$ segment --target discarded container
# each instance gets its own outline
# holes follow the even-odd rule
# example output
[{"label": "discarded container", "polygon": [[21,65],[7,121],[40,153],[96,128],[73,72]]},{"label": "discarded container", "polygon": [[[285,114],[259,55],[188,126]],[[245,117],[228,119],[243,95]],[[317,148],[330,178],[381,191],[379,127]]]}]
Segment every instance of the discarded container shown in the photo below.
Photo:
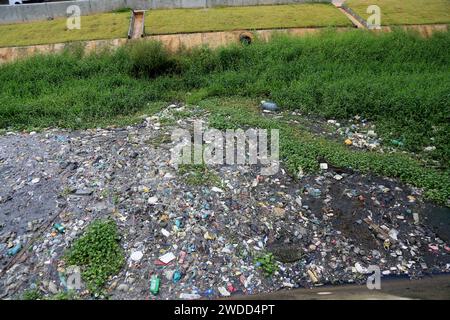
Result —
[{"label": "discarded container", "polygon": [[227,286],[226,289],[231,293],[235,292],[237,289],[232,285],[233,284],[229,282],[228,284],[227,282]]},{"label": "discarded container", "polygon": [[307,274],[308,274],[311,280],[314,284],[318,282],[319,281],[314,271],[310,270],[307,270]]},{"label": "discarded container", "polygon": [[9,249],[8,248],[7,255],[11,256],[15,256],[22,248],[22,245],[20,243],[18,244],[13,247]]},{"label": "discarded container", "polygon": [[150,283],[150,291],[153,295],[157,295],[159,293],[160,281],[159,277],[156,275],[152,275]]},{"label": "discarded container", "polygon": [[182,276],[181,272],[177,270],[177,272],[176,270],[173,274],[173,278],[172,279],[174,283],[175,283],[179,282]]},{"label": "discarded container", "polygon": [[194,293],[181,293],[179,297],[181,299],[189,300],[200,299],[201,297],[201,295]]},{"label": "discarded container", "polygon": [[391,140],[391,142],[393,145],[398,146],[400,147],[404,145],[404,144],[403,142],[399,140],[398,140],[395,139]]},{"label": "discarded container", "polygon": [[185,251],[181,251],[179,255],[179,260],[177,261],[181,264],[183,264],[186,256],[187,254]]},{"label": "discarded container", "polygon": [[353,144],[352,140],[348,139],[347,138],[344,142],[345,144],[349,146]]},{"label": "discarded container", "polygon": [[208,297],[213,295],[214,294],[214,290],[210,288],[206,290],[205,289],[204,295]]},{"label": "discarded container", "polygon": [[316,198],[320,197],[321,195],[321,190],[319,189],[314,188],[310,188],[309,190],[308,188],[308,193],[312,196]]},{"label": "discarded container", "polygon": [[176,258],[174,254],[171,252],[169,252],[159,257],[159,260],[165,264],[167,264],[174,260]]},{"label": "discarded container", "polygon": [[419,215],[417,212],[414,212],[413,215],[414,222],[415,224],[419,224],[420,220]]},{"label": "discarded container", "polygon": [[130,259],[136,262],[140,261],[143,256],[143,255],[142,251],[135,251],[131,254],[130,258],[132,258]]},{"label": "discarded container", "polygon": [[223,296],[227,297],[231,295],[229,291],[225,288],[223,287],[219,287],[217,288],[219,292],[222,296]]},{"label": "discarded container", "polygon": [[206,232],[204,235],[204,239],[209,240],[215,240],[216,238],[217,237],[213,234],[209,232]]},{"label": "discarded container", "polygon": [[59,223],[55,223],[53,226],[53,227],[57,232],[61,233],[65,233],[65,227],[63,226]]},{"label": "discarded container", "polygon": [[323,170],[327,170],[328,168],[328,164],[326,163],[320,163],[320,169]]},{"label": "discarded container", "polygon": [[268,102],[263,100],[260,105],[261,109],[266,110],[273,111],[277,111],[279,108],[277,104],[273,102]]}]

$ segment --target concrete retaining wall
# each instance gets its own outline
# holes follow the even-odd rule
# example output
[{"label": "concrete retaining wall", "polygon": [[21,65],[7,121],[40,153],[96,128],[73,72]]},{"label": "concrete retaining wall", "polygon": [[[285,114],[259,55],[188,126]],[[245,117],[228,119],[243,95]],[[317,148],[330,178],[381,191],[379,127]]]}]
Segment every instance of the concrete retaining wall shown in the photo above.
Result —
[{"label": "concrete retaining wall", "polygon": [[162,9],[185,8],[196,8],[226,6],[246,6],[276,4],[308,3],[315,2],[323,2],[328,3],[332,0],[80,0],[78,1],[52,2],[46,3],[26,4],[14,6],[8,5],[0,5],[0,24],[4,24],[40,20],[44,20],[67,16],[67,8],[72,5],[78,5],[81,10],[81,15],[87,15],[97,13],[108,12],[122,8],[143,9]]},{"label": "concrete retaining wall", "polygon": [[[16,47],[6,47],[0,48],[0,64],[32,56],[38,54],[52,54],[60,52],[68,48],[81,45],[86,53],[98,50],[102,48],[115,48],[125,44],[129,41],[138,41],[153,40],[160,41],[170,51],[175,52],[182,48],[187,49],[204,45],[214,48],[232,43],[239,43],[240,36],[244,31],[225,31],[223,32],[205,32],[185,34],[158,35],[148,36],[139,40],[128,40],[127,38],[104,40],[95,40],[75,42],[28,46]],[[282,32],[300,36],[320,31],[322,28],[291,28],[293,29],[275,30],[256,30],[253,34],[264,40],[268,41],[274,32],[278,33]],[[340,31],[348,29],[343,27],[336,30]],[[246,34],[252,34],[245,31]]]},{"label": "concrete retaining wall", "polygon": [[[244,31],[225,31],[223,32],[208,32],[184,34],[160,35],[149,36],[144,39],[161,41],[168,50],[175,52],[182,48],[190,49],[197,46],[206,45],[213,48],[233,43],[238,43],[241,33],[252,34]],[[8,47],[0,48],[0,64],[28,57],[37,54],[51,54],[60,52],[65,49],[75,45],[73,41],[72,43],[64,43],[18,47]],[[282,32],[297,36],[301,36],[317,32],[324,28],[291,28],[293,29],[269,30],[259,30],[252,32],[259,38],[266,41],[270,39],[273,34]],[[125,44],[129,41],[137,41],[124,38],[120,39],[83,41],[79,42],[84,48],[85,52],[89,52],[97,50],[101,48],[114,48]],[[431,36],[435,32],[449,32],[449,25],[443,25],[419,25],[399,26],[394,28],[400,28],[407,30],[415,30],[425,37]],[[381,30],[365,31],[360,32],[390,32],[393,28],[389,27],[382,27]],[[352,28],[341,27],[336,29],[337,32],[343,32],[354,29]]]}]

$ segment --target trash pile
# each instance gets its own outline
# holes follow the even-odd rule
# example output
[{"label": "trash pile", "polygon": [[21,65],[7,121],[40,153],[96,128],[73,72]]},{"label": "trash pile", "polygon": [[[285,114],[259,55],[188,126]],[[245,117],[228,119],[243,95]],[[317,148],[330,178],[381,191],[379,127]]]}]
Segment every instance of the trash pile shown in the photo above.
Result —
[{"label": "trash pile", "polygon": [[[40,133],[9,133],[0,137],[0,247],[0,298],[19,298],[25,290],[36,289],[47,297],[67,290],[67,268],[62,261],[64,253],[90,223],[97,218],[113,218],[121,235],[120,243],[127,259],[125,267],[108,281],[104,291],[113,299],[204,299],[274,291],[284,288],[312,287],[327,284],[366,283],[369,265],[379,265],[383,276],[406,275],[414,279],[428,273],[450,272],[450,249],[448,241],[435,233],[424,215],[424,204],[420,190],[404,186],[393,180],[334,169],[322,162],[320,174],[302,176],[299,180],[288,175],[281,166],[279,172],[272,176],[261,176],[258,166],[226,165],[207,167],[209,174],[218,178],[201,185],[190,185],[170,159],[172,130],[176,128],[192,129],[193,121],[202,117],[201,109],[172,105],[152,117],[144,116],[140,124],[123,128],[94,129],[81,131],[47,130]],[[359,128],[348,130],[341,128],[355,146],[376,144],[376,135],[371,134],[369,139],[359,137]],[[76,291],[80,298],[92,298],[83,284]]]},{"label": "trash pile", "polygon": [[382,146],[383,140],[376,132],[376,128],[374,124],[358,115],[349,120],[341,122],[333,119],[324,120],[312,114],[305,114],[300,111],[292,111],[276,112],[280,109],[265,107],[270,104],[262,100],[261,107],[266,116],[287,121],[294,124],[299,124],[305,127],[312,133],[341,141],[346,145],[356,148],[363,149],[372,150],[380,152],[395,150],[392,146],[399,146],[403,145],[391,142],[391,147]]},{"label": "trash pile", "polygon": [[380,146],[382,139],[378,137],[377,133],[375,131],[375,125],[371,124],[367,120],[360,117],[361,116],[356,115],[350,122],[349,120],[348,126],[341,126],[341,124],[335,120],[328,120],[327,123],[336,127],[337,127],[336,133],[342,137],[344,137],[344,144],[353,146],[357,148],[382,151],[380,150]]}]

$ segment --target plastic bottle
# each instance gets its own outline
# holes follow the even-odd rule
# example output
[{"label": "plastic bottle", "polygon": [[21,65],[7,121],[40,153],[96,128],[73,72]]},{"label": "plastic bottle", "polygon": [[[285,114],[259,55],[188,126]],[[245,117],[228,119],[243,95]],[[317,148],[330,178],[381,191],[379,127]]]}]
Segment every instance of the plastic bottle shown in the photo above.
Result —
[{"label": "plastic bottle", "polygon": [[152,275],[150,283],[150,291],[153,295],[157,295],[159,291],[160,284],[160,280],[158,276],[156,275]]},{"label": "plastic bottle", "polygon": [[261,101],[260,107],[264,110],[275,111],[277,111],[279,108],[277,104],[273,102],[263,101],[265,100]]},{"label": "plastic bottle", "polygon": [[65,227],[63,226],[59,223],[55,223],[53,226],[54,229],[60,233],[64,233],[65,231]]},{"label": "plastic bottle", "polygon": [[181,280],[182,275],[180,271],[178,271],[178,270],[174,272],[173,277],[173,282],[176,283]]},{"label": "plastic bottle", "polygon": [[20,243],[18,244],[13,247],[9,249],[8,248],[7,255],[11,256],[15,256],[22,248],[22,245]]}]

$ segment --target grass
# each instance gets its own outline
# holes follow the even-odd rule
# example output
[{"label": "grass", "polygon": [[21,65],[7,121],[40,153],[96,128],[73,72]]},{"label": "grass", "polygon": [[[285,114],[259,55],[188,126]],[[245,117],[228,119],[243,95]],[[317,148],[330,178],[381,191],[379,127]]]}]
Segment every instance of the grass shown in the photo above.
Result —
[{"label": "grass", "polygon": [[193,165],[191,164],[183,164],[179,166],[178,173],[182,176],[184,181],[187,185],[194,186],[215,186],[220,187],[221,183],[220,179],[215,173],[208,169],[208,167],[204,164]]},{"label": "grass", "polygon": [[[327,4],[301,4],[297,5],[258,6],[246,7],[232,7],[201,9],[194,9],[150,10],[146,12],[145,25],[147,34],[161,34],[248,29],[284,28],[299,27],[350,26],[348,19],[332,6]],[[38,44],[60,43],[74,41],[102,39],[125,38],[128,32],[130,11],[125,9],[114,12],[81,17],[81,30],[67,30],[66,25],[66,18],[61,18],[50,21],[41,21],[26,23],[6,25],[0,25],[0,47],[11,46],[22,46]]]},{"label": "grass", "polygon": [[[146,12],[145,25],[147,34],[162,34],[244,29],[265,29],[276,28],[340,26],[350,26],[348,19],[332,6],[325,4],[301,4],[294,5],[212,8],[208,9],[192,9],[152,10]],[[86,40],[126,38],[129,25],[130,11],[125,9],[114,12],[81,17],[81,30],[68,30],[66,26],[66,19],[62,18],[49,21],[39,21],[27,23],[0,25],[0,47],[55,43]]]},{"label": "grass", "polygon": [[347,0],[345,4],[365,19],[371,14],[365,13],[369,5],[378,5],[381,10],[381,25],[429,24],[450,23],[450,0]]},{"label": "grass", "polygon": [[81,17],[81,29],[76,29],[70,30],[66,28],[66,18],[59,18],[49,21],[38,21],[27,23],[21,23],[5,25],[0,25],[0,47],[13,46],[22,46],[42,44],[58,43],[74,41],[119,38],[126,38],[128,30],[130,13],[107,13]]},{"label": "grass", "polygon": [[[256,41],[250,46],[235,45],[214,50],[203,48],[168,55],[154,52],[163,48],[148,43],[150,49],[128,46],[111,53],[105,52],[87,56],[66,52],[60,55],[35,57],[0,67],[0,129],[32,129],[53,126],[76,128],[94,127],[104,124],[123,124],[136,119],[139,114],[160,110],[165,101],[186,101],[190,103],[201,103],[214,110],[211,122],[217,126],[236,125],[280,127],[282,154],[288,167],[294,173],[300,165],[305,172],[317,170],[317,157],[324,157],[332,164],[381,175],[400,178],[404,182],[425,188],[430,199],[445,203],[450,196],[449,175],[450,147],[449,95],[450,33],[438,33],[426,39],[410,33],[398,32],[379,34],[358,31],[342,33],[326,32],[319,35],[298,38],[279,35],[268,43]],[[316,137],[303,130],[258,118],[254,103],[263,99],[276,101],[284,110],[299,110],[327,118],[347,119],[357,114],[376,122],[378,134],[388,143],[393,139],[402,140],[404,150],[418,152],[430,144],[437,147],[429,156],[439,164],[434,169],[404,154],[385,154],[351,151],[343,145]],[[234,106],[224,103],[235,96]],[[142,50],[145,54],[133,54],[133,50]],[[154,63],[151,59],[159,59],[165,63]],[[146,66],[144,70],[135,67],[140,65]]]},{"label": "grass", "polygon": [[[122,249],[119,244],[119,236],[115,223],[111,220],[96,220],[90,224],[85,232],[80,238],[75,241],[70,249],[66,254],[65,259],[68,265],[75,265],[82,268],[82,277],[91,293],[100,293],[105,283],[109,277],[117,273],[121,268],[125,261]],[[59,298],[63,300],[64,296]]]},{"label": "grass", "polygon": [[151,34],[163,34],[206,31],[221,31],[245,29],[261,29],[282,28],[305,27],[346,26],[351,26],[350,21],[330,4],[298,4],[295,5],[259,6],[239,7],[231,7],[200,9],[177,9],[169,11],[163,10],[155,10],[146,15],[145,23],[146,33]]},{"label": "grass", "polygon": [[75,300],[79,298],[77,294],[73,291],[59,292],[53,295],[47,296],[46,296],[38,289],[29,289],[27,290],[26,290],[22,293],[21,300]]},{"label": "grass", "polygon": [[78,300],[80,299],[78,295],[77,295],[75,291],[69,290],[70,291],[59,292],[46,298],[46,300]]},{"label": "grass", "polygon": [[[205,9],[172,9],[150,10],[146,12],[145,26],[148,35],[196,32],[263,29],[305,27],[351,26],[350,21],[332,5],[326,4],[296,4],[292,5],[234,7],[209,8]],[[81,17],[81,30],[67,30],[65,18],[58,18],[51,21],[42,21],[5,25],[0,25],[0,47],[13,46],[22,46],[88,40],[123,38],[127,37],[130,13],[129,9],[122,9],[114,12]],[[450,23],[450,0],[349,0],[345,3],[353,9],[364,18],[368,17],[366,10],[369,5],[375,4],[381,7],[382,14],[382,25],[411,24]]]},{"label": "grass", "polygon": [[21,299],[24,300],[41,300],[45,297],[44,296],[40,291],[39,289],[28,289],[23,292],[22,295]]}]

